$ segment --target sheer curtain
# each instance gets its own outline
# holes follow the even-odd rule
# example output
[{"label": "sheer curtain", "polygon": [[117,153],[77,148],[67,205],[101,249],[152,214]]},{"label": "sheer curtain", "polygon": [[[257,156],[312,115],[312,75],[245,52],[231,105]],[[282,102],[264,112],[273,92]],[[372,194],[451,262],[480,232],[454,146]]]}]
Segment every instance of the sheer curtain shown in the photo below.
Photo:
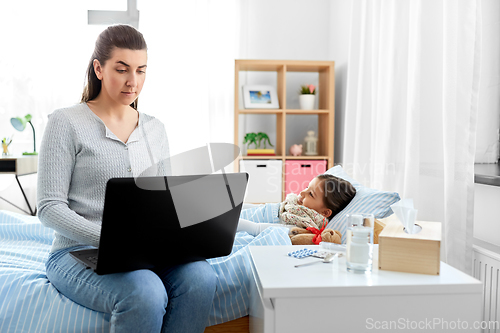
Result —
[{"label": "sheer curtain", "polygon": [[481,9],[479,0],[415,0],[411,1],[367,0],[355,0],[353,3],[345,118],[344,167],[355,178],[371,187],[398,191],[402,198],[413,198],[420,220],[443,222],[443,235],[441,247],[442,260],[466,272],[471,272],[475,136],[481,43]]}]

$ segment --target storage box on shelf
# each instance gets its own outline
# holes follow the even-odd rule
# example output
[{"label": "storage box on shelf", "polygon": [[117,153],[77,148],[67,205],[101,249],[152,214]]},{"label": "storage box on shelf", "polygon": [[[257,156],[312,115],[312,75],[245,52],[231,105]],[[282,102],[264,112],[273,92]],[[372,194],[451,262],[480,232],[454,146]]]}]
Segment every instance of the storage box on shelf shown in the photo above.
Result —
[{"label": "storage box on shelf", "polygon": [[307,187],[311,180],[319,174],[326,172],[326,160],[286,160],[285,165],[285,195],[288,195],[290,193],[298,193]]},{"label": "storage box on shelf", "polygon": [[[324,161],[325,169],[333,167],[334,127],[335,78],[333,61],[302,61],[280,60],[235,60],[235,114],[234,118],[235,124],[234,141],[238,146],[243,147],[243,139],[245,134],[240,131],[238,122],[245,121],[244,115],[268,115],[274,118],[276,125],[276,137],[273,143],[276,156],[242,156],[241,160],[273,160],[280,161],[282,166],[281,177],[281,200],[284,200],[287,193],[285,165],[288,160],[305,161]],[[276,88],[279,101],[279,109],[244,109],[242,101],[243,96],[242,91],[243,84],[240,83],[240,72],[276,72]],[[298,142],[287,142],[287,117],[296,115],[316,115],[318,120],[317,133],[318,140],[317,144],[318,156],[291,156],[288,151],[289,147]],[[318,77],[318,110],[300,110],[295,108],[287,109],[287,74],[292,72],[317,73]],[[240,171],[240,163],[235,163],[235,171]],[[245,84],[261,84],[261,82],[245,82]],[[252,185],[252,176],[249,178],[249,189]],[[309,128],[304,128],[305,134]],[[256,202],[266,202],[261,199]]]},{"label": "storage box on shelf", "polygon": [[275,203],[281,201],[282,191],[282,160],[240,160],[240,171],[249,173],[249,180],[245,196],[245,202],[252,203]]}]

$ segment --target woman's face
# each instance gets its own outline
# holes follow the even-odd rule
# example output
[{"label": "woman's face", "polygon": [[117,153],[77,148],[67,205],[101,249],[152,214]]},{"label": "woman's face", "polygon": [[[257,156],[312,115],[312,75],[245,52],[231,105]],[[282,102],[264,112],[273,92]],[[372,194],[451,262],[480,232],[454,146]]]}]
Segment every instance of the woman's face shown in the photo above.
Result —
[{"label": "woman's face", "polygon": [[323,181],[319,180],[318,178],[314,178],[310,183],[307,189],[302,190],[299,195],[298,204],[314,210],[319,213],[326,217],[331,215],[332,211],[325,206],[324,201],[324,196],[325,194],[323,186]]},{"label": "woman's face", "polygon": [[121,105],[130,105],[139,95],[145,82],[147,62],[147,50],[134,50],[118,48],[114,48],[110,57],[102,67],[98,60],[94,60],[94,68],[97,76],[101,81],[102,85],[100,95],[110,102]]}]

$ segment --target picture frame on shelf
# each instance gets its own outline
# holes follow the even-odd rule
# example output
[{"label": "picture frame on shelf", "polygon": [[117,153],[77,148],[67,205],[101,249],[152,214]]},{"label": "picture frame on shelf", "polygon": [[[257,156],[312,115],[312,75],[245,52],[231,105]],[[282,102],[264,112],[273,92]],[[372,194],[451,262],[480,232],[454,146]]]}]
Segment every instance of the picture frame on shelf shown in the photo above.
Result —
[{"label": "picture frame on shelf", "polygon": [[279,109],[279,103],[277,95],[276,88],[272,86],[262,85],[243,85],[243,93],[244,109]]}]

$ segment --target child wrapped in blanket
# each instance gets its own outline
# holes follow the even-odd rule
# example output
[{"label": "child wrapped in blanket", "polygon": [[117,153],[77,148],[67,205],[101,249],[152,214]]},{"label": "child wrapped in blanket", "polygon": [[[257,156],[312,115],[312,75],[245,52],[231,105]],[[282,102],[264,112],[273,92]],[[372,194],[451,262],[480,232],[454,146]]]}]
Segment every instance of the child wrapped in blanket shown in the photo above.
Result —
[{"label": "child wrapped in blanket", "polygon": [[356,194],[355,188],[347,181],[329,174],[321,174],[314,178],[310,183],[307,189],[302,190],[299,195],[293,194],[289,194],[284,202],[278,203],[269,203],[241,211],[237,232],[244,231],[254,236],[258,235],[262,230],[272,226],[281,226],[290,228],[297,227],[305,228],[313,227],[319,230],[327,225],[332,218],[349,204]]}]

